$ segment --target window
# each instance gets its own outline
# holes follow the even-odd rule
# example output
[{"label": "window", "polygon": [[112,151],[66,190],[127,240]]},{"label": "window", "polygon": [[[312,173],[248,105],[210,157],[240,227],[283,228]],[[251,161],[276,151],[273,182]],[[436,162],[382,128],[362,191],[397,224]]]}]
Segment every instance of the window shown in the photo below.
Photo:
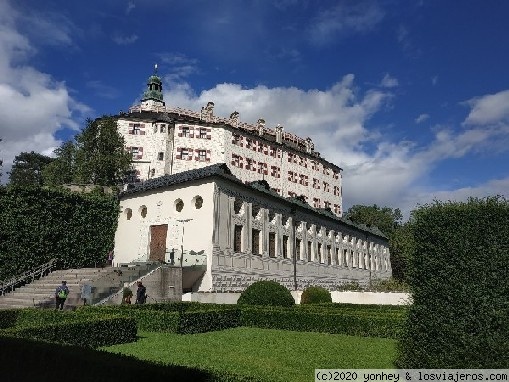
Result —
[{"label": "window", "polygon": [[276,166],[271,166],[271,176],[278,178],[280,178],[280,168]]},{"label": "window", "polygon": [[196,209],[201,209],[203,204],[203,198],[200,196],[196,196],[193,200],[193,202],[195,206]]},{"label": "window", "polygon": [[338,215],[340,215],[341,211],[341,209],[339,205],[338,204],[334,204],[334,213]]},{"label": "window", "polygon": [[164,154],[163,152],[159,152],[158,155],[158,160],[164,160]]},{"label": "window", "polygon": [[301,239],[296,239],[295,248],[296,246],[295,251],[296,257],[299,261],[301,258]]},{"label": "window", "polygon": [[256,255],[261,255],[260,250],[260,230],[254,229],[252,231],[252,253]]},{"label": "window", "polygon": [[131,147],[130,149],[132,156],[133,160],[135,160],[142,159],[143,155],[143,147]]},{"label": "window", "polygon": [[208,138],[207,137],[207,129],[203,128],[200,128],[199,133],[199,138],[204,139]]},{"label": "window", "polygon": [[323,188],[325,192],[330,192],[330,188],[328,183],[327,182],[323,182]]},{"label": "window", "polygon": [[160,133],[165,133],[166,131],[166,126],[165,124],[161,124],[160,127]]},{"label": "window", "polygon": [[288,196],[291,197],[296,197],[296,193],[291,191],[288,191]]},{"label": "window", "polygon": [[273,232],[269,232],[269,257],[276,257],[276,242],[275,233]]},{"label": "window", "polygon": [[320,243],[318,243],[318,250],[317,257],[319,261],[319,262],[323,264],[324,262],[324,256],[322,256],[322,244]]},{"label": "window", "polygon": [[327,201],[324,201],[324,208],[329,209],[331,209],[331,203]]},{"label": "window", "polygon": [[184,204],[182,200],[180,199],[176,199],[174,203],[175,209],[177,212],[181,212],[183,210]]},{"label": "window", "polygon": [[258,172],[259,174],[268,175],[268,167],[267,163],[258,163]]},{"label": "window", "polygon": [[155,175],[155,169],[151,169],[151,175],[149,176],[154,177]]},{"label": "window", "polygon": [[140,207],[139,211],[142,218],[145,218],[147,215],[147,207],[143,205],[143,206]]},{"label": "window", "polygon": [[338,186],[334,186],[333,191],[334,195],[336,196],[340,196],[340,190]]},{"label": "window", "polygon": [[332,250],[330,245],[327,245],[326,249],[327,251],[327,264],[330,265],[332,264]]},{"label": "window", "polygon": [[197,160],[202,162],[206,161],[206,150],[198,150],[198,154],[196,158]]},{"label": "window", "polygon": [[241,147],[243,147],[243,137],[237,134],[233,134],[232,137],[232,143]]},{"label": "window", "polygon": [[188,148],[177,148],[177,152],[176,159],[189,160],[193,159],[192,158],[192,150]]},{"label": "window", "polygon": [[318,189],[320,189],[320,181],[317,179],[313,178],[313,188]]},{"label": "window", "polygon": [[311,260],[312,258],[312,242],[310,241],[308,241],[307,256],[307,261],[309,262],[313,261]]},{"label": "window", "polygon": [[318,198],[313,198],[313,207],[316,208],[320,208],[320,199]]},{"label": "window", "polygon": [[283,235],[283,258],[288,258],[288,245],[289,237],[285,235]]},{"label": "window", "polygon": [[189,137],[190,135],[190,131],[189,127],[182,127],[181,130],[181,136],[184,137]]},{"label": "window", "polygon": [[242,226],[240,225],[235,225],[234,232],[234,252],[238,252],[237,253],[242,251],[241,245],[242,239]]},{"label": "window", "polygon": [[140,129],[144,128],[144,123],[143,125],[139,123],[129,123],[128,132],[129,134],[134,135],[145,135],[145,131],[144,131]]},{"label": "window", "polygon": [[243,159],[241,156],[234,154],[232,154],[232,159],[231,164],[234,166],[241,168],[243,168]]},{"label": "window", "polygon": [[126,208],[124,212],[127,220],[130,220],[132,216],[132,209],[130,208]]}]

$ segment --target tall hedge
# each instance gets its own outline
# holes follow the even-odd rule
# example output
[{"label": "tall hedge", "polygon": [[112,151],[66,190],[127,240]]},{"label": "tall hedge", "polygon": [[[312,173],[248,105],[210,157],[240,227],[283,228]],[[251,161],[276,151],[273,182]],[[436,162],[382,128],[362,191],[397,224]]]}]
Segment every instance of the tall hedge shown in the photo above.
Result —
[{"label": "tall hedge", "polygon": [[509,368],[509,202],[499,196],[483,199],[471,199],[465,203],[439,202],[424,206],[415,211],[415,228],[416,254],[410,263],[409,278],[413,300],[403,337],[399,343],[398,368]]},{"label": "tall hedge", "polygon": [[108,252],[113,248],[114,236],[117,227],[118,203],[114,197],[73,193],[66,190],[54,190],[35,188],[12,188],[0,187],[0,280],[19,273],[55,258],[59,258],[58,267],[65,268],[88,267],[104,263]]}]

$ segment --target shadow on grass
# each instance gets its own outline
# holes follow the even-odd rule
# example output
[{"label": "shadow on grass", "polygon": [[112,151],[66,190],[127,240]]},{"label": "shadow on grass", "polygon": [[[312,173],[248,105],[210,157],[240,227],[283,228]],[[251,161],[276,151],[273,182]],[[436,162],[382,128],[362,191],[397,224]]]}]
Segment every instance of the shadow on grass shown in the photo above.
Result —
[{"label": "shadow on grass", "polygon": [[54,381],[62,378],[66,380],[75,382],[144,381],[156,382],[161,381],[215,381],[237,381],[241,382],[256,381],[255,379],[219,372],[211,372],[175,365],[163,365],[142,361],[135,358],[92,349],[14,338],[0,337],[0,381],[5,382],[14,382],[34,380],[41,381]]}]

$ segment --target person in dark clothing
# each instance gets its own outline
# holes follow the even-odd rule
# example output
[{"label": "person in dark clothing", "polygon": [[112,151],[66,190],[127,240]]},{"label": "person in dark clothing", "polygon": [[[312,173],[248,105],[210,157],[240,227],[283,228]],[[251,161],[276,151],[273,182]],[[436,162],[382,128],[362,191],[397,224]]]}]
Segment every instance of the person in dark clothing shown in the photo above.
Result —
[{"label": "person in dark clothing", "polygon": [[56,304],[56,308],[54,309],[59,310],[57,309],[63,310],[63,306],[69,293],[69,290],[66,284],[66,281],[62,281],[62,284],[56,288],[55,295]]},{"label": "person in dark clothing", "polygon": [[146,301],[146,287],[141,283],[143,282],[139,281],[137,282],[138,290],[137,288],[136,304],[144,304]]}]

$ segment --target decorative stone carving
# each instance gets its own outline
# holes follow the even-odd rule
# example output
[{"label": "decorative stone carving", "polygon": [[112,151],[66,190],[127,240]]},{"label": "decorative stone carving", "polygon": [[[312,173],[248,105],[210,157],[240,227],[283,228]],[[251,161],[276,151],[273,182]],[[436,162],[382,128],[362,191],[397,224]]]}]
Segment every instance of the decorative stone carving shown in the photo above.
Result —
[{"label": "decorative stone carving", "polygon": [[314,145],[311,138],[307,137],[309,138],[306,138],[306,152],[309,153],[313,153],[314,151]]},{"label": "decorative stone carving", "polygon": [[276,137],[276,142],[278,143],[282,143],[283,141],[283,133],[284,127],[279,124],[275,127]]},{"label": "decorative stone carving", "polygon": [[240,114],[236,111],[235,111],[230,115],[229,120],[230,118],[230,123],[233,127],[237,127],[239,124],[240,118]]},{"label": "decorative stone carving", "polygon": [[259,136],[263,136],[265,127],[265,120],[260,118],[259,120],[258,118],[257,124],[258,132]]},{"label": "decorative stone carving", "polygon": [[208,120],[212,119],[213,116],[214,102],[208,102],[206,106],[202,107],[201,112],[201,119],[204,120]]}]

